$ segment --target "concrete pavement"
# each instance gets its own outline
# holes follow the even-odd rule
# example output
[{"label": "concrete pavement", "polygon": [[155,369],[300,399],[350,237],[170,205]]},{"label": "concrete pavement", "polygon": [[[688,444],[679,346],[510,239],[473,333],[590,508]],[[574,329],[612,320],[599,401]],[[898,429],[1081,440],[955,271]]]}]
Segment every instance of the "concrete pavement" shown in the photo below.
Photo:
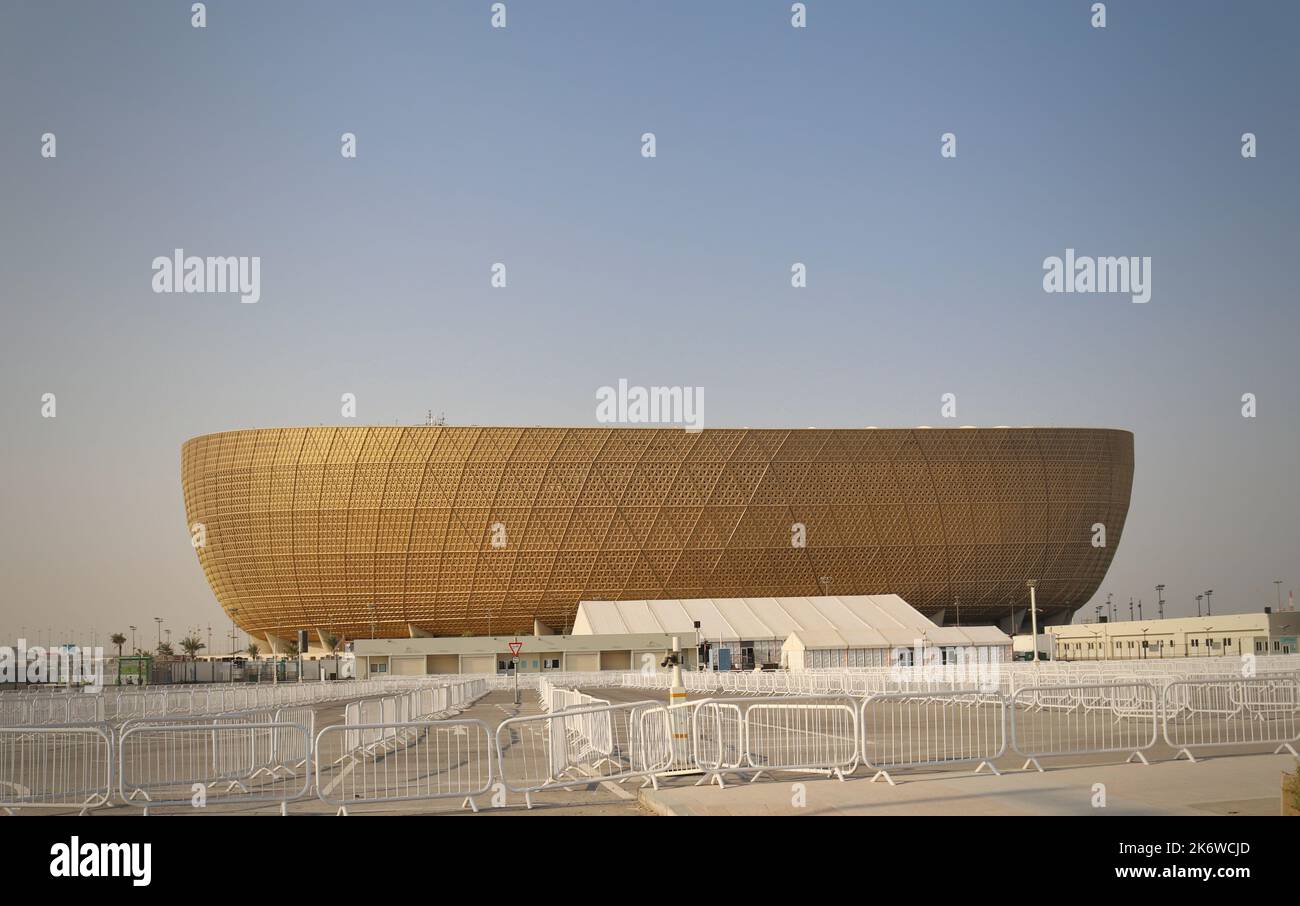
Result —
[{"label": "concrete pavement", "polygon": [[[715,785],[641,790],[641,803],[655,814],[678,816],[786,815],[1188,815],[1279,815],[1281,772],[1294,769],[1295,759],[1287,755],[1235,755],[1204,759],[1195,764],[1184,761],[1163,761],[1150,764],[1087,764],[1059,767],[1046,764],[1047,772],[1005,770],[1001,776],[953,771],[894,774],[898,785],[870,781],[871,772],[863,768],[844,782],[809,775],[781,774],[752,784],[730,778],[725,790]],[[1104,808],[1093,804],[1100,799],[1096,784],[1104,785]]]}]

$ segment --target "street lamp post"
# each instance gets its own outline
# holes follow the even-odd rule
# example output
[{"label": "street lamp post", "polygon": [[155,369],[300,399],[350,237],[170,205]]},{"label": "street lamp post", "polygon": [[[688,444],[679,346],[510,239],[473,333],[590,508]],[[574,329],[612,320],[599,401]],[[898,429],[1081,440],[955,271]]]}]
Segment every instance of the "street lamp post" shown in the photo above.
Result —
[{"label": "street lamp post", "polygon": [[154,620],[157,624],[158,636],[158,647],[161,648],[162,640],[161,636],[162,628],[163,618],[155,617]]},{"label": "street lamp post", "polygon": [[1196,597],[1197,611],[1197,615],[1199,619],[1202,615],[1201,602],[1203,598],[1203,594],[1198,594]]},{"label": "street lamp post", "polygon": [[1031,623],[1033,659],[1034,664],[1039,661],[1039,654],[1037,646],[1036,596],[1036,591],[1037,580],[1031,579],[1025,582],[1029,590],[1031,607]]},{"label": "street lamp post", "polygon": [[1158,619],[1164,619],[1163,608],[1164,604],[1163,599],[1163,592],[1166,586],[1163,584],[1157,584],[1156,588],[1158,595]]},{"label": "street lamp post", "polygon": [[135,635],[137,628],[134,624],[128,627],[132,633],[131,647],[133,656],[136,652],[136,637]]},{"label": "street lamp post", "polygon": [[1212,616],[1211,597],[1213,593],[1213,590],[1208,590],[1205,592],[1206,600],[1206,611],[1205,616]]},{"label": "street lamp post", "polygon": [[1282,580],[1272,580],[1275,585],[1277,597],[1277,612],[1281,612],[1280,595],[1280,587],[1282,583]]}]

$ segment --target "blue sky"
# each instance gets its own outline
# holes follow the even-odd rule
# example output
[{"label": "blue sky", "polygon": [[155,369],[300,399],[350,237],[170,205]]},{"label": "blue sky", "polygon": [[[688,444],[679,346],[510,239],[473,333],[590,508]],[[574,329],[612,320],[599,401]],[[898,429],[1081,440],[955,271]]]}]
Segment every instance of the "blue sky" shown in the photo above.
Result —
[{"label": "blue sky", "polygon": [[[1102,593],[1151,598],[1163,581],[1171,614],[1194,612],[1194,594],[1214,587],[1217,610],[1254,611],[1300,581],[1297,565],[1297,310],[1293,261],[1300,207],[1294,3],[1109,2],[1106,29],[1089,27],[1089,2],[808,2],[809,27],[791,29],[788,2],[508,2],[508,28],[489,28],[489,3],[208,3],[208,28],[191,29],[189,3],[7,3],[0,11],[0,241],[3,258],[3,439],[0,633],[38,624],[108,631],[163,615],[175,629],[221,620],[189,547],[179,486],[179,445],[191,435],[238,427],[340,423],[339,395],[357,393],[360,423],[419,423],[429,408],[456,424],[593,424],[596,388],[618,382],[704,386],[709,426],[940,426],[940,394],[956,393],[959,424],[1112,426],[1135,432],[1137,471],[1128,526]],[[194,254],[262,257],[262,302],[242,306],[234,296],[152,294],[150,261],[180,246]],[[1151,256],[1154,293],[1145,306],[1120,295],[1046,295],[1041,262],[1070,246],[1080,254]],[[510,286],[490,289],[489,267],[505,262]],[[808,288],[790,288],[792,262],[807,263]],[[357,134],[358,158],[340,157],[340,133]],[[40,135],[57,134],[58,158],[40,157]],[[57,393],[58,418],[39,417],[44,392]],[[1257,134],[1258,158],[1241,158],[1240,135]],[[1256,393],[1259,417],[1242,419],[1240,396]],[[658,157],[641,158],[640,135],[656,133]],[[957,135],[957,158],[940,158],[942,133]]]}]

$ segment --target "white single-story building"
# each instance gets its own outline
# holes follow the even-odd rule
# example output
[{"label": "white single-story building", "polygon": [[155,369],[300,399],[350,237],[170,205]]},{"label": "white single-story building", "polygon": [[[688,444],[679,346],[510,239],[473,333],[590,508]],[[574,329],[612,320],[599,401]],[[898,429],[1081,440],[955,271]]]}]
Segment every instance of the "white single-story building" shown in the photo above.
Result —
[{"label": "white single-story building", "polygon": [[1087,623],[1047,627],[1053,659],[1068,661],[1221,657],[1225,656],[1294,654],[1298,652],[1297,639],[1300,634],[1300,615],[1292,611],[1237,614],[1216,614],[1211,616]]},{"label": "white single-story building", "polygon": [[[356,639],[351,644],[356,663],[356,677],[508,673],[512,668],[511,642],[521,642],[518,670],[523,673],[665,670],[660,666],[672,646],[672,636],[661,633],[629,633],[597,636],[544,634],[521,636],[487,636]],[[694,669],[695,637],[693,631],[680,637],[684,667]]]}]

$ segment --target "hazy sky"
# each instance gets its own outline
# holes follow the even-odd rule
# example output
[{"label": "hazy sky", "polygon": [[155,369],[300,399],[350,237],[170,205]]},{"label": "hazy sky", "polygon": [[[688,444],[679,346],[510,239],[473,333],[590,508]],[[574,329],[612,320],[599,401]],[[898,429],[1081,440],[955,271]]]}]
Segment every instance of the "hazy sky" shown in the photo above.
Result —
[{"label": "hazy sky", "polygon": [[[507,2],[508,28],[491,29],[489,0],[441,3],[209,2],[207,28],[191,28],[190,2],[4,2],[0,7],[0,326],[4,468],[0,472],[0,636],[123,631],[128,624],[228,629],[190,547],[179,484],[179,447],[186,437],[235,427],[422,421],[428,408],[457,424],[595,424],[595,389],[618,381],[705,387],[707,426],[1069,425],[1123,427],[1135,432],[1136,473],[1128,526],[1100,595],[1141,596],[1150,615],[1156,582],[1167,583],[1168,615],[1195,613],[1194,594],[1213,587],[1216,612],[1256,610],[1299,583],[1296,240],[1300,236],[1298,3],[1109,2],[1106,29],[1090,27],[1090,2],[808,2],[808,28],[790,27],[790,2]],[[261,302],[249,306],[232,295],[154,294],[151,261],[178,248],[192,254],[261,256]],[[1134,305],[1126,294],[1046,294],[1042,260],[1069,247],[1082,255],[1151,256],[1152,301]],[[957,394],[958,418],[940,418],[940,394]],[[340,417],[342,393],[358,395],[358,419]],[[489,287],[490,267],[505,262],[509,287]],[[794,261],[808,265],[808,288],[790,287]],[[356,133],[357,159],[340,156],[341,133]],[[57,418],[41,418],[41,394],[57,394]],[[1258,157],[1242,158],[1241,133],[1256,133]],[[956,135],[957,158],[940,157],[940,135]],[[642,133],[655,132],[658,157],[641,157]],[[1257,395],[1258,417],[1242,418],[1242,394]],[[45,132],[56,134],[57,158],[40,156]]]}]

